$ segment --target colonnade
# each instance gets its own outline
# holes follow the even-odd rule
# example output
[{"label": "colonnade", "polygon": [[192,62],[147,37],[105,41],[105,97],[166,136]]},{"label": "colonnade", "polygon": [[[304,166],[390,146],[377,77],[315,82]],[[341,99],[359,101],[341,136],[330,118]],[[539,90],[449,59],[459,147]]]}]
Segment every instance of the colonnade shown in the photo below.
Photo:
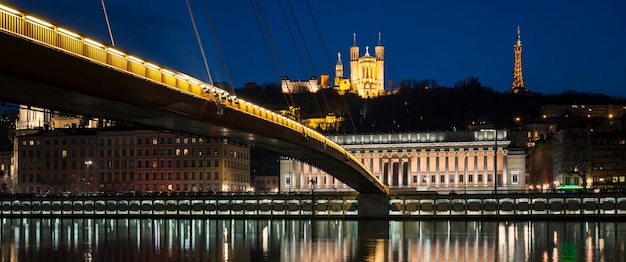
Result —
[{"label": "colonnade", "polygon": [[[425,141],[379,140],[369,143],[356,143],[349,139],[340,139],[334,138],[354,155],[379,181],[393,189],[402,189],[418,191],[461,192],[481,192],[497,190],[523,190],[525,169],[523,162],[524,155],[516,153],[509,156],[508,140],[497,141],[486,139],[463,141],[441,141],[437,142]],[[292,192],[316,190],[323,191],[348,191],[352,190],[327,172],[294,159],[283,157],[281,161],[281,181],[280,190]]]}]

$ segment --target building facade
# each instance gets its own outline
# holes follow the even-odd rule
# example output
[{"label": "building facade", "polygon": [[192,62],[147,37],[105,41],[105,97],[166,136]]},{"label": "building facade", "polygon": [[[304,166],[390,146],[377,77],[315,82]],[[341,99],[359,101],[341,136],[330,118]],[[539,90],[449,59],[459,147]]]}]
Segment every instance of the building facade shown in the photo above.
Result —
[{"label": "building facade", "polygon": [[132,191],[151,192],[198,192],[221,191],[250,191],[250,150],[247,146],[231,143],[227,140],[197,137],[149,130],[89,129],[55,129],[17,137],[17,187],[20,192],[27,193],[50,192],[127,192]]},{"label": "building facade", "polygon": [[[462,192],[508,192],[525,190],[525,149],[508,149],[509,143],[506,130],[497,130],[497,140],[493,130],[479,131],[441,132],[390,134],[345,135],[329,136],[332,140],[347,149],[370,170],[377,179],[392,189],[416,191]],[[327,172],[290,158],[281,158],[280,191],[302,192],[311,191],[351,191],[354,190],[333,177]]]},{"label": "building facade", "polygon": [[281,82],[281,87],[282,93],[287,94],[293,94],[309,92],[310,93],[317,93],[320,88],[320,84],[315,76],[313,76],[308,80],[292,80],[285,76]]},{"label": "building facade", "polygon": [[374,57],[370,54],[368,45],[363,56],[360,55],[360,49],[356,42],[356,34],[354,34],[354,42],[350,49],[350,76],[349,81],[344,78],[344,71],[343,64],[341,60],[341,55],[339,52],[335,70],[335,79],[334,84],[335,88],[339,93],[343,94],[347,92],[351,92],[356,94],[362,98],[374,98],[380,96],[386,95],[384,84],[384,47],[381,43],[381,35],[379,32],[378,42],[374,49]]}]

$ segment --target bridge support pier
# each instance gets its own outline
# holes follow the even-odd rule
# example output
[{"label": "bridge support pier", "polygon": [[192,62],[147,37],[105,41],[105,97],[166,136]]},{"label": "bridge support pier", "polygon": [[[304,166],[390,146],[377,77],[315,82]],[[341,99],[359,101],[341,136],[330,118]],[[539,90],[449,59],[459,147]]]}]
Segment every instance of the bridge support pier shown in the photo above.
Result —
[{"label": "bridge support pier", "polygon": [[386,194],[359,194],[358,199],[358,214],[359,218],[366,219],[388,219],[389,215],[389,196]]}]

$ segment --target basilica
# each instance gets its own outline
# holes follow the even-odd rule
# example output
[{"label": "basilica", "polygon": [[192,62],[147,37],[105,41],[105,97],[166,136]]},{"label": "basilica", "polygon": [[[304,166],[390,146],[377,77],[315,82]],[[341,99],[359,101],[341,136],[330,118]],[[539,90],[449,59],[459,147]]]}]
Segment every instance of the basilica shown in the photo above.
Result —
[{"label": "basilica", "polygon": [[[381,43],[381,35],[379,32],[377,45],[374,48],[374,55],[370,54],[370,48],[366,45],[364,55],[361,55],[361,50],[356,41],[356,34],[353,34],[353,44],[349,50],[350,54],[349,69],[350,71],[349,78],[344,78],[344,68],[342,60],[341,53],[338,53],[338,59],[335,66],[335,75],[333,83],[333,87],[339,94],[353,93],[362,98],[373,98],[385,95],[391,94],[391,90],[386,90],[384,84],[385,75],[384,64],[384,47]],[[287,76],[283,79],[281,84],[283,93],[297,93],[308,92],[315,93],[322,88],[330,88],[329,77],[326,73],[320,76],[320,81],[314,76],[307,80],[290,80]]]}]

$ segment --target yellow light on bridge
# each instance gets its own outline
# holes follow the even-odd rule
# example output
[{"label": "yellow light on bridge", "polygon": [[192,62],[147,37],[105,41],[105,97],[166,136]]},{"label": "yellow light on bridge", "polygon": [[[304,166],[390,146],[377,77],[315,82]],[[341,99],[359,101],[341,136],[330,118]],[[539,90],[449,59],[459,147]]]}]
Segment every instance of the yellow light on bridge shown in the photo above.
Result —
[{"label": "yellow light on bridge", "polygon": [[94,47],[104,49],[105,46],[102,44],[94,40],[88,38],[84,38],[85,45],[86,44],[87,44]]},{"label": "yellow light on bridge", "polygon": [[28,20],[37,24],[44,26],[44,27],[53,28],[53,25],[50,23],[35,17],[28,15],[24,17]]},{"label": "yellow light on bridge", "polygon": [[71,31],[67,30],[63,28],[57,27],[57,32],[66,36],[76,39],[80,39],[80,35],[77,34]]},{"label": "yellow light on bridge", "polygon": [[129,56],[127,58],[131,61],[136,63],[143,64],[144,62],[143,60],[131,55],[127,55]]},{"label": "yellow light on bridge", "polygon": [[109,48],[111,47],[107,48],[107,51],[112,54],[122,57],[125,57],[126,54],[120,51],[113,48]]},{"label": "yellow light on bridge", "polygon": [[146,67],[148,67],[155,70],[159,70],[161,68],[158,66],[148,62],[147,64],[146,62]]},{"label": "yellow light on bridge", "polygon": [[1,4],[0,5],[0,9],[1,9],[8,12],[14,14],[19,15],[22,13],[14,9],[8,7]]},{"label": "yellow light on bridge", "polygon": [[166,69],[161,69],[161,72],[168,75],[173,76],[175,75],[174,72],[171,71]]},{"label": "yellow light on bridge", "polygon": [[175,77],[180,80],[184,80],[185,81],[189,79],[190,78],[186,75],[182,74],[176,74]]}]

